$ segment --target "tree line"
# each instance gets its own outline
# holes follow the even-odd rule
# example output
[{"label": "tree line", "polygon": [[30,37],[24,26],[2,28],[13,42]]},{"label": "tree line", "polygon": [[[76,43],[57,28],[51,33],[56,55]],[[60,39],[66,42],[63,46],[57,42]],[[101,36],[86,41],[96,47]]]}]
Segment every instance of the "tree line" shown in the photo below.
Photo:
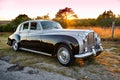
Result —
[{"label": "tree line", "polygon": [[[56,13],[55,18],[51,19],[58,22],[65,28],[68,28],[70,26],[78,27],[85,26],[85,27],[90,26],[96,26],[106,28],[111,27],[112,23],[112,22],[116,22],[115,23],[116,26],[120,26],[120,15],[118,15],[116,16],[111,10],[107,11],[105,11],[101,14],[95,19],[90,18],[86,19],[79,19],[77,15],[78,14],[75,14],[73,10],[71,8],[65,7],[67,8],[61,9]],[[36,18],[32,19],[33,18],[27,17],[29,16],[25,14],[21,14],[19,15],[15,18],[16,19],[11,20],[11,22],[7,24],[3,25],[0,25],[0,32],[11,32],[15,31],[17,27],[21,22],[29,20],[35,20],[33,19],[37,20],[43,19],[44,20],[51,20],[49,14],[41,16],[37,16]]]}]

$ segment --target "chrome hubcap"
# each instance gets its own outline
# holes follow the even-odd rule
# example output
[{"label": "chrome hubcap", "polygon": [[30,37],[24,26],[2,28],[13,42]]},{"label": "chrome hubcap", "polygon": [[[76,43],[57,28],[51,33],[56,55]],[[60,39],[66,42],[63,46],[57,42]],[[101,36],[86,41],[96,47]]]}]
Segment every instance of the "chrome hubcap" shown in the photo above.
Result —
[{"label": "chrome hubcap", "polygon": [[18,47],[18,45],[16,41],[14,41],[13,44],[13,49],[16,51]]},{"label": "chrome hubcap", "polygon": [[58,58],[61,63],[66,64],[69,62],[70,58],[69,52],[66,48],[62,47],[58,50],[57,56],[58,54]]}]

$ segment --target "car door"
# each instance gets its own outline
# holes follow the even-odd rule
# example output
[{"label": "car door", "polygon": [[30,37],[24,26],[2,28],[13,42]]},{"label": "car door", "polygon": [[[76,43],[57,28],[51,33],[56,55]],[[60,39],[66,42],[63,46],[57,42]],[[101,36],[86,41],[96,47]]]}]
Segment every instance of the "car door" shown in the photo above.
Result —
[{"label": "car door", "polygon": [[20,43],[21,47],[26,48],[28,47],[27,42],[28,44],[27,40],[27,36],[29,31],[29,22],[26,22],[22,24],[19,32],[20,37],[20,41],[21,45]]},{"label": "car door", "polygon": [[53,22],[47,21],[41,21],[41,25],[43,30],[43,32],[41,36],[42,39],[41,44],[42,49],[41,47],[42,51],[43,52],[51,54],[54,52],[54,48],[55,42],[54,44],[55,40],[54,38],[56,37],[53,35],[48,34],[49,31],[53,25]]},{"label": "car door", "polygon": [[33,21],[31,21],[30,24],[30,29],[27,36],[28,46],[29,44],[29,49],[39,51],[41,51],[41,36],[40,36],[42,32],[39,22]]}]

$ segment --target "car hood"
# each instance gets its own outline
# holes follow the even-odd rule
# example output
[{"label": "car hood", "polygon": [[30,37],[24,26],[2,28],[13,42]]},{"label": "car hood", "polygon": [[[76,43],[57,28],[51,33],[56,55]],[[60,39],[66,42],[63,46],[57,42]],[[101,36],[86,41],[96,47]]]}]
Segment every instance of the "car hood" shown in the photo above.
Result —
[{"label": "car hood", "polygon": [[83,30],[75,29],[52,29],[50,30],[44,30],[43,33],[45,34],[52,35],[50,34],[59,35],[65,35],[78,36],[84,36],[91,32],[93,32],[93,30],[85,30],[81,29]]}]

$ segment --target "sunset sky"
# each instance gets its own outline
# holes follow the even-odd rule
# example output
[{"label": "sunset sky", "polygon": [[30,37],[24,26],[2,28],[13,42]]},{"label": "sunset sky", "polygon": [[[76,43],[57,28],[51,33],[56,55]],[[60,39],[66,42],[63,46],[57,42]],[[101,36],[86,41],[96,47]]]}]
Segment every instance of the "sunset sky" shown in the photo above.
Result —
[{"label": "sunset sky", "polygon": [[0,0],[0,20],[9,20],[13,19],[20,14],[26,14],[31,18],[35,18],[37,16],[41,16],[45,15],[49,13],[49,16],[52,18],[54,18],[56,13],[60,10],[58,9],[62,9],[66,7],[72,8],[73,11],[77,14],[79,18],[96,18],[102,13],[106,10],[112,10],[114,14],[118,15],[119,13],[120,15],[120,0]]}]

